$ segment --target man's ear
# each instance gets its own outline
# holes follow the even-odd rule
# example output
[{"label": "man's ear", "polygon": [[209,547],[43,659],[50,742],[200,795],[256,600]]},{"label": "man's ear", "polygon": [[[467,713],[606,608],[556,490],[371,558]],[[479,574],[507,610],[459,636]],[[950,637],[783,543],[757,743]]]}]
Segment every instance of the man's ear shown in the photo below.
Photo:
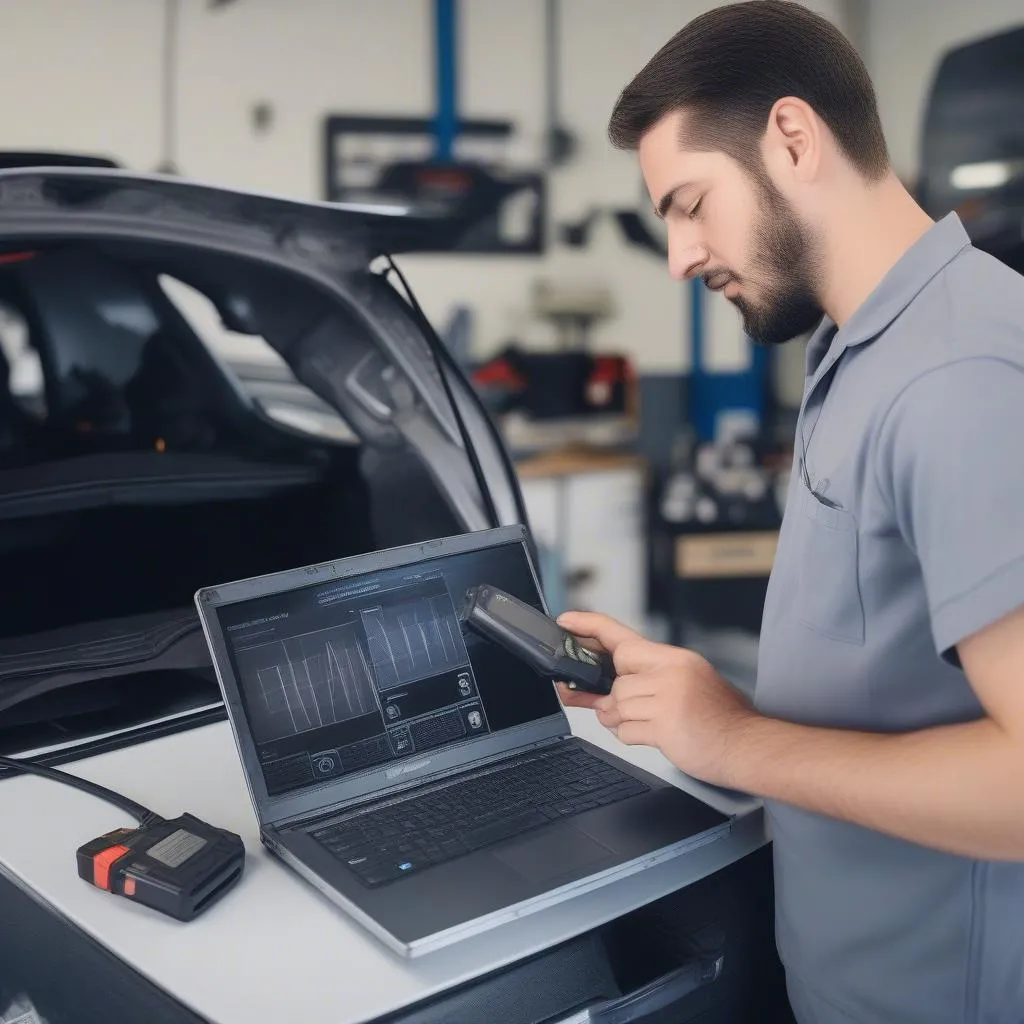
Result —
[{"label": "man's ear", "polygon": [[779,173],[801,183],[809,182],[818,174],[822,150],[822,124],[806,102],[794,97],[784,97],[774,104],[769,116],[764,142],[766,162]]}]

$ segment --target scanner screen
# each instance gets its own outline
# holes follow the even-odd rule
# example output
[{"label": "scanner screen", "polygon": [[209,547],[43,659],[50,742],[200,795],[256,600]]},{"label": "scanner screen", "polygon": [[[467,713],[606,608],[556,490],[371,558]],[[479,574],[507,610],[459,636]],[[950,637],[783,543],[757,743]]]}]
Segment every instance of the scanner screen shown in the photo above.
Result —
[{"label": "scanner screen", "polygon": [[562,652],[564,632],[559,626],[540,610],[530,606],[526,606],[516,601],[502,601],[500,596],[496,596],[489,602],[489,610],[511,627],[528,636],[532,637],[555,653]]}]

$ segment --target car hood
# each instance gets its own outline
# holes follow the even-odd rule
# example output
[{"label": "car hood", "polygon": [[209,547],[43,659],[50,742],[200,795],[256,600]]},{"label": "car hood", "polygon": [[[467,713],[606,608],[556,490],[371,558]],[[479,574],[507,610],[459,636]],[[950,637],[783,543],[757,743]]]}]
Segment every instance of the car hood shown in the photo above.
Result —
[{"label": "car hood", "polygon": [[449,234],[454,245],[461,227],[450,219],[443,205],[384,198],[369,203],[326,203],[245,192],[165,175],[145,175],[112,168],[54,166],[0,169],[0,229],[10,239],[22,230],[37,237],[49,228],[64,234],[76,231],[108,231],[144,223],[149,233],[199,235],[215,223],[218,235],[233,229],[250,244],[262,238],[271,247],[287,245],[294,257],[303,254],[317,262],[351,265],[353,260],[364,263],[383,253],[412,252],[435,248]]}]

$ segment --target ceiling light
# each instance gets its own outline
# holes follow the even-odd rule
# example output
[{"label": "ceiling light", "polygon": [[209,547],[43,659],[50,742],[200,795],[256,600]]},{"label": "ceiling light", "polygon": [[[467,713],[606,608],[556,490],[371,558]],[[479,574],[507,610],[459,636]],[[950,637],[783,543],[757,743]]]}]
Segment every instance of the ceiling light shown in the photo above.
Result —
[{"label": "ceiling light", "polygon": [[984,162],[958,165],[951,173],[950,180],[953,187],[963,190],[995,189],[1006,185],[1014,175],[1014,166],[1006,161],[988,161]]}]

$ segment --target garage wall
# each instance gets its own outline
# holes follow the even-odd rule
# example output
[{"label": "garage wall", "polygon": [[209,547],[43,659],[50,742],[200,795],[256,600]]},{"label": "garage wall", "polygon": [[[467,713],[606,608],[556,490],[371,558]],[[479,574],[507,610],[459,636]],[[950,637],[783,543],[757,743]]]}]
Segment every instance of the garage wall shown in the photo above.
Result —
[{"label": "garage wall", "polygon": [[[577,136],[579,150],[573,162],[555,172],[551,184],[555,219],[576,220],[593,204],[619,207],[646,201],[635,156],[612,150],[606,139],[607,120],[619,92],[659,47],[691,18],[717,5],[697,0],[645,0],[626,6],[619,0],[561,0],[561,110],[567,124]],[[479,328],[484,345],[518,332],[541,344],[549,335],[543,326],[528,321],[528,283],[539,273],[564,279],[605,282],[614,289],[620,315],[595,329],[595,343],[632,352],[645,373],[685,370],[689,365],[689,289],[671,280],[662,261],[624,244],[614,228],[602,222],[585,251],[557,246],[541,265],[500,261],[469,270],[488,299],[481,303]],[[481,0],[461,0],[465,21],[463,104],[469,115],[515,117],[535,146],[543,125],[543,0],[518,0],[515,4]],[[742,367],[748,357],[736,313],[723,297],[706,295],[707,360],[712,368],[729,369]],[[429,264],[422,260],[415,263],[416,282],[430,283],[429,295],[439,311],[453,260]],[[842,24],[844,0],[814,0],[805,4]]]},{"label": "garage wall", "polygon": [[[176,157],[184,174],[212,182],[300,197],[320,198],[320,121],[326,112],[429,114],[434,109],[432,7],[428,0],[243,0],[213,11],[205,0],[181,0],[179,119]],[[164,6],[161,0],[5,0],[0,6],[0,62],[8,85],[0,113],[0,148],[45,147],[108,153],[136,170],[153,171],[161,156],[160,60]],[[584,252],[558,246],[546,259],[421,257],[407,259],[404,266],[431,316],[442,325],[457,302],[474,308],[477,352],[486,353],[513,336],[544,344],[550,331],[529,317],[529,288],[538,275],[611,285],[620,313],[594,333],[600,345],[631,351],[643,372],[679,371],[688,365],[688,289],[670,281],[661,261],[624,245],[611,225],[604,225]],[[579,140],[578,158],[552,177],[552,210],[557,221],[578,217],[592,204],[630,204],[639,200],[641,184],[634,156],[611,151],[605,140],[606,120],[619,90],[665,40],[689,18],[714,5],[698,0],[562,0],[562,106],[564,118]],[[539,158],[545,109],[543,75],[544,0],[461,0],[459,94],[463,115],[510,118],[521,128],[514,156],[528,163]],[[722,369],[740,366],[745,356],[736,313],[719,297],[708,297],[709,361]],[[251,110],[258,101],[273,104],[274,118],[268,131],[255,131]],[[842,24],[845,0],[809,0],[808,5]]]},{"label": "garage wall", "polygon": [[1024,25],[1024,7],[1019,0],[976,0],[972,4],[958,0],[872,0],[867,23],[867,58],[876,86],[883,122],[896,170],[906,180],[913,180],[918,174],[920,135],[927,94],[939,60],[947,48],[1009,28]]},{"label": "garage wall", "polygon": [[4,85],[0,113],[0,147],[7,149],[43,147],[108,152],[135,167],[151,170],[156,160],[159,144],[159,32],[162,21],[162,6],[154,0],[98,0],[76,3],[63,0],[9,0],[0,5],[0,63]]}]

